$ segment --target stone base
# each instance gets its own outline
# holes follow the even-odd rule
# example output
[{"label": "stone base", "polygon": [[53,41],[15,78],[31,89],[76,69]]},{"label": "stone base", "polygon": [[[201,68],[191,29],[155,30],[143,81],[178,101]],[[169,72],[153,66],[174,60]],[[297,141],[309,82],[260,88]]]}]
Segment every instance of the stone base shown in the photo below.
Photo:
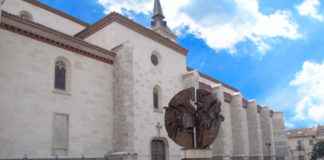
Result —
[{"label": "stone base", "polygon": [[249,160],[263,160],[263,156],[251,156],[250,155]]},{"label": "stone base", "polygon": [[120,152],[113,152],[115,153],[111,153],[107,155],[106,154],[106,159],[111,160],[137,160],[137,155],[136,153]]},{"label": "stone base", "polygon": [[235,160],[248,160],[251,158],[247,156],[234,156],[230,159]]},{"label": "stone base", "polygon": [[212,156],[212,151],[207,149],[206,150],[192,149],[187,149],[189,150],[184,150],[184,159],[182,160],[212,160],[213,154]]},{"label": "stone base", "polygon": [[8,159],[0,159],[1,160],[108,160],[104,158],[26,158],[14,159],[10,159],[6,158]]},{"label": "stone base", "polygon": [[213,155],[212,160],[224,160],[226,159],[222,156],[214,156]]}]

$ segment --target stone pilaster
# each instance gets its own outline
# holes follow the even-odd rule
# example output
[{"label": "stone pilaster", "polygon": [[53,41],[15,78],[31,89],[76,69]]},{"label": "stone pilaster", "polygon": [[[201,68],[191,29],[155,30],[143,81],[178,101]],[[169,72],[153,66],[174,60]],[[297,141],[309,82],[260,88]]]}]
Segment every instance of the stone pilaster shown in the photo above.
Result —
[{"label": "stone pilaster", "polygon": [[231,112],[229,104],[224,101],[224,94],[223,87],[220,83],[219,85],[212,86],[212,91],[222,103],[221,109],[222,109],[221,113],[224,117],[224,121],[221,125],[219,133],[217,138],[212,146],[213,155],[214,159],[221,160],[229,160],[232,156],[232,146],[233,148],[232,140],[232,136],[231,117]]},{"label": "stone pilaster", "polygon": [[231,117],[233,146],[233,155],[232,159],[235,160],[245,160],[248,158],[249,150],[249,143],[248,132],[247,123],[246,110],[243,106],[243,101],[242,97],[240,93],[237,93],[232,95],[231,108]]},{"label": "stone pilaster", "polygon": [[271,160],[274,153],[274,146],[273,137],[272,122],[270,109],[268,107],[264,107],[261,109],[260,118],[261,125],[262,131],[263,147],[264,160]]},{"label": "stone pilaster", "polygon": [[247,113],[248,126],[249,134],[249,154],[250,160],[263,160],[263,153],[262,146],[263,148],[262,138],[262,134],[260,120],[260,116],[258,112],[257,104],[255,100],[252,100],[248,102]]},{"label": "stone pilaster", "polygon": [[273,126],[274,142],[275,151],[277,159],[284,160],[284,159],[288,159],[289,152],[288,149],[288,138],[286,134],[285,133],[285,129],[283,113],[281,112],[274,112],[272,119]]},{"label": "stone pilaster", "polygon": [[125,43],[114,50],[117,54],[114,64],[114,126],[113,141],[114,153],[108,153],[107,157],[112,156],[116,159],[120,155],[122,160],[129,158],[124,155],[137,155],[134,153],[135,151],[134,141],[135,137],[134,132],[135,128],[134,123],[134,110],[135,110],[133,90],[134,84],[133,61],[133,47],[129,43]]},{"label": "stone pilaster", "polygon": [[275,144],[274,137],[273,122],[274,111],[272,110],[270,110],[270,138],[271,144],[272,144],[270,149],[271,159],[274,160],[276,159]]},{"label": "stone pilaster", "polygon": [[197,89],[199,88],[199,78],[200,76],[198,71],[194,70],[192,71],[190,71],[184,74],[183,76],[184,88],[186,88],[184,89],[193,87]]}]

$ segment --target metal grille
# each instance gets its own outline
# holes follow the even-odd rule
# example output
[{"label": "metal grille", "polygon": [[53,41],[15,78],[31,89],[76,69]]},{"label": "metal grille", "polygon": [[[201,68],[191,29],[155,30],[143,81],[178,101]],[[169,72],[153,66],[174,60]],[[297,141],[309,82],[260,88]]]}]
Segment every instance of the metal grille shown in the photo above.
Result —
[{"label": "metal grille", "polygon": [[157,87],[155,87],[153,91],[153,104],[155,109],[158,109],[159,107],[159,91]]},{"label": "metal grille", "polygon": [[66,67],[65,63],[61,61],[57,61],[55,65],[55,89],[66,90]]},{"label": "metal grille", "polygon": [[165,144],[162,140],[153,140],[151,146],[151,152],[152,160],[166,160]]}]

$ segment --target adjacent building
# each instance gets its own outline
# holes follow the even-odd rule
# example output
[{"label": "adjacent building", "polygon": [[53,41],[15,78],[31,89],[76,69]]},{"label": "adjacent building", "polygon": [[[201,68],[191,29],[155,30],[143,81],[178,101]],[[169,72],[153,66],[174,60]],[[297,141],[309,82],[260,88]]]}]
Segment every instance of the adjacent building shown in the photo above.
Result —
[{"label": "adjacent building", "polygon": [[310,160],[311,158],[313,148],[316,143],[320,141],[324,141],[323,136],[324,138],[324,126],[316,126],[318,127],[306,128],[287,130],[289,149],[290,159],[293,160]]},{"label": "adjacent building", "polygon": [[63,12],[48,6],[36,0],[8,0],[1,7],[0,44],[0,159],[44,158],[94,158],[103,159],[105,156],[111,160],[117,159],[138,160],[180,160],[182,156],[182,149],[168,138],[164,125],[164,108],[175,94],[184,89],[193,86],[203,88],[216,95],[222,102],[222,110],[225,120],[221,127],[219,136],[211,148],[215,160],[265,160],[279,158],[286,158],[279,148],[285,148],[286,139],[282,133],[284,129],[282,113],[274,112],[268,107],[259,105],[255,100],[246,100],[238,89],[187,67],[186,58],[188,50],[179,45],[176,41],[176,35],[169,29],[164,17],[159,0],[155,0],[151,28],[146,28],[124,16],[114,12],[109,14],[94,24],[88,24]]}]

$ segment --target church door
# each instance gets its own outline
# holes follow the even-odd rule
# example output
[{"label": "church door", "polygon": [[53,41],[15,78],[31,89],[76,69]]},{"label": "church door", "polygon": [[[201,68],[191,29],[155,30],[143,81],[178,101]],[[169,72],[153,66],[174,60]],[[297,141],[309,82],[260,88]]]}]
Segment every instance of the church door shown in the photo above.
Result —
[{"label": "church door", "polygon": [[166,160],[166,150],[164,141],[160,140],[153,140],[151,143],[151,152],[152,160]]}]

